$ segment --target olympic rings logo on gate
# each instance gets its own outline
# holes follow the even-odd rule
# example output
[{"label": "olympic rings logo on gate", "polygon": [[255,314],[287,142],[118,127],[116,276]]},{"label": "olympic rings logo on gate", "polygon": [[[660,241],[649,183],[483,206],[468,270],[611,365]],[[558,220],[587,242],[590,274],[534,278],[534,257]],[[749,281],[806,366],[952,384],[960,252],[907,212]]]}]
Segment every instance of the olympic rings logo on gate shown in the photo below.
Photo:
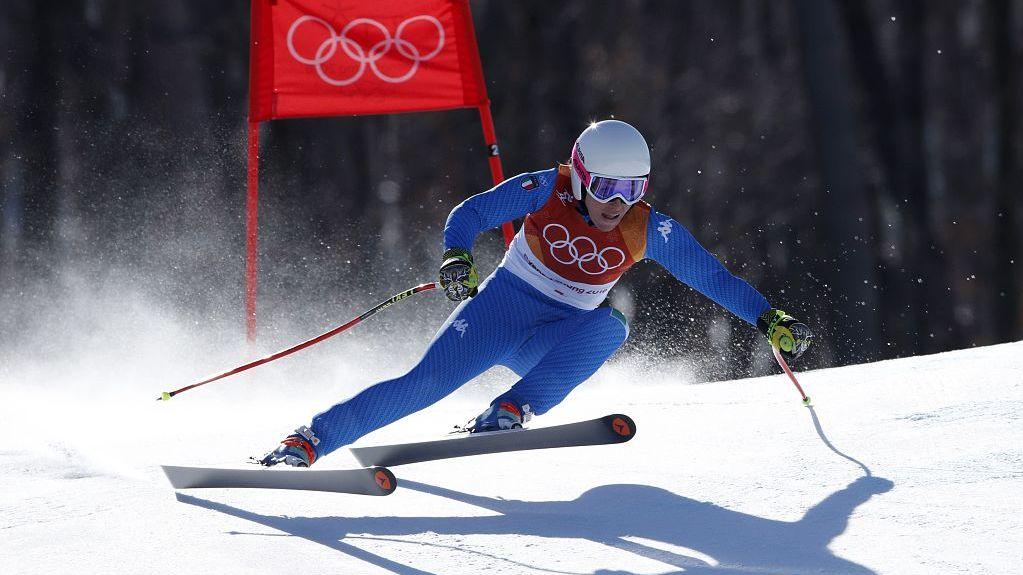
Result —
[{"label": "olympic rings logo on gate", "polygon": [[[598,251],[596,243],[590,237],[582,236],[573,239],[565,226],[555,223],[551,223],[544,227],[542,233],[543,239],[549,243],[551,256],[557,261],[566,265],[577,264],[580,270],[589,275],[600,275],[623,265],[626,260],[625,254],[621,249],[611,246]],[[559,235],[564,234],[564,239],[552,240],[547,233],[553,228],[560,231]],[[567,249],[570,259],[564,260],[554,253],[558,249]],[[612,265],[604,254],[618,254],[620,261]],[[591,271],[583,265],[594,261],[601,269],[597,271]],[[586,245],[585,253],[581,253],[577,243],[582,242]]]},{"label": "olympic rings logo on gate", "polygon": [[[346,86],[358,81],[369,67],[379,79],[389,83],[401,83],[410,79],[417,71],[421,63],[434,58],[443,48],[445,41],[444,27],[437,18],[427,15],[421,15],[408,18],[399,24],[393,37],[385,26],[378,21],[368,18],[360,18],[350,21],[338,34],[330,23],[316,16],[304,15],[297,19],[291,26],[287,35],[287,46],[294,59],[301,63],[315,67],[317,73],[323,81],[334,86]],[[294,35],[299,26],[307,22],[318,23],[326,29],[330,36],[319,45],[314,57],[308,58],[299,54],[294,45]],[[428,22],[436,27],[438,34],[437,46],[425,55],[411,42],[402,37],[407,25],[420,21]],[[333,78],[323,69],[323,65],[337,54],[339,45],[346,56],[359,65],[358,69],[349,77],[340,79]],[[392,76],[380,70],[376,63],[393,48],[402,56],[411,62],[411,67],[406,73],[399,76]],[[367,49],[348,36],[351,30],[359,26],[369,26],[378,30],[383,34],[383,39]]]}]

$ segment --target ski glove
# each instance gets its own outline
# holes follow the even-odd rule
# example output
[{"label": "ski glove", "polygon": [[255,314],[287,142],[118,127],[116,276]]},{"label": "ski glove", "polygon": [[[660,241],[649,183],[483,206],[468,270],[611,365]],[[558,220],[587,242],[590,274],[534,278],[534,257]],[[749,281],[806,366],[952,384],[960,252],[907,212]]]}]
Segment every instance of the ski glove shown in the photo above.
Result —
[{"label": "ski glove", "polygon": [[790,362],[799,358],[808,349],[813,337],[812,332],[808,326],[778,309],[770,309],[760,316],[757,321],[757,327],[768,339],[773,347],[778,349],[786,361]]},{"label": "ski glove", "polygon": [[451,248],[442,255],[443,262],[439,271],[439,281],[447,297],[452,301],[461,301],[477,295],[479,280],[477,271],[470,253],[460,248]]}]

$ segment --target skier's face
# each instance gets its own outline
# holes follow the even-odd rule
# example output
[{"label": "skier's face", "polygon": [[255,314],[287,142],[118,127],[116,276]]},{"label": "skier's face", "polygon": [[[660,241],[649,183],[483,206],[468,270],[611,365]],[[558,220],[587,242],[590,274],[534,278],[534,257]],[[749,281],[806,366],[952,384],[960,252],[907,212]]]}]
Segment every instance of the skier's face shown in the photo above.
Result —
[{"label": "skier's face", "polygon": [[585,204],[592,222],[600,231],[607,232],[611,231],[619,224],[631,207],[627,205],[620,199],[616,198],[606,203],[602,203],[595,200],[588,192],[585,196]]}]

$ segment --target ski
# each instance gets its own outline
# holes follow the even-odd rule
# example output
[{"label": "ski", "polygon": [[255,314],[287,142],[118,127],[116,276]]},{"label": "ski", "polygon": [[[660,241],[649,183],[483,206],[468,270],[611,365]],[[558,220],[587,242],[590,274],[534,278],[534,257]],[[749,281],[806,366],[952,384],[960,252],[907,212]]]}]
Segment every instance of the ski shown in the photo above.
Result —
[{"label": "ski", "polygon": [[303,490],[382,496],[391,494],[398,485],[395,476],[387,468],[374,466],[362,469],[328,470],[288,469],[243,469],[167,466],[161,466],[172,486],[176,489],[207,488],[249,488]]},{"label": "ski", "polygon": [[635,435],[636,429],[634,421],[626,415],[614,414],[590,420],[541,428],[521,429],[462,435],[458,437],[421,442],[349,448],[361,465],[370,466],[395,466],[413,463],[484,454],[541,449],[622,443],[628,441]]}]

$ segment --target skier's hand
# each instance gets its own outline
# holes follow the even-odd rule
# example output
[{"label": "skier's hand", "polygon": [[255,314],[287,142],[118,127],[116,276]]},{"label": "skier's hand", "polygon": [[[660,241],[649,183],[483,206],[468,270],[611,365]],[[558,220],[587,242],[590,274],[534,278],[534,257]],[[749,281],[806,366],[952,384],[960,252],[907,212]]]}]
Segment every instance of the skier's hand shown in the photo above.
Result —
[{"label": "skier's hand", "polygon": [[478,274],[470,253],[458,248],[451,248],[442,255],[443,262],[439,271],[439,282],[444,290],[447,297],[453,301],[461,301],[476,295],[479,283]]},{"label": "skier's hand", "polygon": [[787,362],[796,361],[808,348],[813,338],[812,332],[808,326],[782,311],[777,309],[770,309],[758,318],[757,327],[768,339],[773,347],[778,349]]}]

